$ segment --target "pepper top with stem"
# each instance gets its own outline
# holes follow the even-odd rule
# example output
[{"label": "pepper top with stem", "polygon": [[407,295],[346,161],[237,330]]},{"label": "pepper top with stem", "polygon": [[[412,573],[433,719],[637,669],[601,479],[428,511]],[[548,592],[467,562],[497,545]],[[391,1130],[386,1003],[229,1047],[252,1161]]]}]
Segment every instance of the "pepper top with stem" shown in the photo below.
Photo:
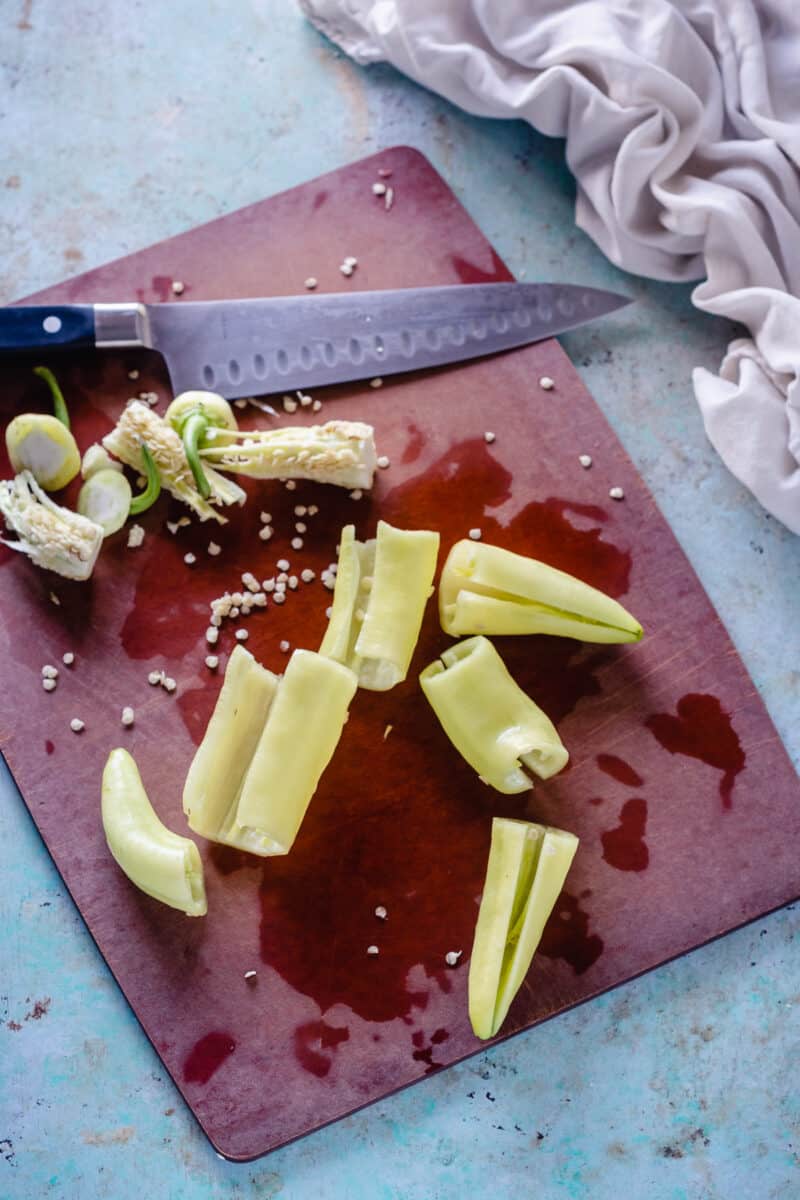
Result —
[{"label": "pepper top with stem", "polygon": [[175,398],[166,410],[165,419],[181,437],[187,459],[198,490],[204,500],[208,500],[212,491],[199,453],[210,428],[237,430],[238,425],[232,409],[224,398],[214,393],[202,391],[188,391]]},{"label": "pepper top with stem", "polygon": [[80,471],[81,459],[75,439],[70,430],[70,421],[63,395],[51,371],[44,367],[36,367],[33,372],[48,384],[53,398],[54,415],[38,413],[26,413],[16,416],[8,425],[5,435],[7,449],[12,468],[18,474],[28,469],[39,485],[49,491],[56,491],[66,486]]}]

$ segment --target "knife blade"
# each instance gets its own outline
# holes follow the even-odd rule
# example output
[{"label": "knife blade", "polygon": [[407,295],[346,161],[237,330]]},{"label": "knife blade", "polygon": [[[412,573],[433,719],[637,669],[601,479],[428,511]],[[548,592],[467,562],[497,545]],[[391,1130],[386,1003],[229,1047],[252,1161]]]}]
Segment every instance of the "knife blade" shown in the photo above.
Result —
[{"label": "knife blade", "polygon": [[47,349],[149,347],[163,354],[175,394],[194,388],[215,391],[228,398],[288,391],[434,367],[510,349],[556,335],[610,313],[631,302],[627,296],[577,285],[550,283],[497,283],[251,299],[144,304],[113,304],[12,307],[0,310],[0,353]]}]

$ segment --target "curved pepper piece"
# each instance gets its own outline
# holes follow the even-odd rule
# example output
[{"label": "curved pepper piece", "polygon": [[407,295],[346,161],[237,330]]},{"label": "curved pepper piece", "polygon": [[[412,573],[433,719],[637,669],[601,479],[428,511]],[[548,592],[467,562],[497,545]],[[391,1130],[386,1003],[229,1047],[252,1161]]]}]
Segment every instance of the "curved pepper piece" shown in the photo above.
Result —
[{"label": "curved pepper piece", "polygon": [[454,636],[481,633],[493,635],[546,633],[594,643],[626,643],[640,640],[643,632],[640,623],[618,602],[575,577],[537,560],[488,544],[463,539],[452,547],[442,572],[439,591],[440,620],[444,631]]},{"label": "curved pepper piece", "polygon": [[505,794],[521,793],[532,786],[531,778],[520,768],[520,763],[544,780],[563,769],[569,757],[554,725],[543,711],[520,689],[507,670],[499,654],[488,639],[478,636],[459,643],[446,651],[420,674],[420,683],[445,732],[461,755],[476,771],[483,781]]},{"label": "curved pepper piece", "polygon": [[331,617],[319,653],[345,665],[355,672],[360,686],[369,690],[386,691],[405,679],[415,649],[427,602],[431,594],[439,546],[439,533],[422,530],[399,530],[380,520],[375,538],[363,543],[356,540],[354,525],[344,527],[341,534],[337,575]]},{"label": "curved pepper piece", "polygon": [[560,893],[579,843],[573,834],[553,828],[511,819],[495,818],[492,824],[491,848],[470,961],[468,988],[469,1015],[474,1033],[478,1038],[491,1038],[498,1032],[527,973],[546,924]]},{"label": "curved pepper piece", "polygon": [[199,455],[209,429],[238,430],[238,424],[230,404],[220,395],[205,391],[191,390],[176,396],[166,410],[164,418],[180,436],[199,493],[205,501],[211,497],[211,488]]},{"label": "curved pepper piece", "polygon": [[107,842],[112,855],[124,873],[142,891],[165,904],[184,912],[188,916],[204,916],[207,911],[202,862],[195,843],[167,829],[158,818],[146,794],[136,763],[128,751],[118,748],[110,753],[103,773],[102,786],[102,821]]},{"label": "curved pepper piece", "polygon": [[204,837],[263,856],[289,853],[320,778],[338,743],[357,684],[354,674],[337,663],[306,650],[295,650],[282,679],[263,668],[242,646],[236,646],[227,665],[223,687],[205,735],[189,771],[184,790],[183,805],[191,828]]}]

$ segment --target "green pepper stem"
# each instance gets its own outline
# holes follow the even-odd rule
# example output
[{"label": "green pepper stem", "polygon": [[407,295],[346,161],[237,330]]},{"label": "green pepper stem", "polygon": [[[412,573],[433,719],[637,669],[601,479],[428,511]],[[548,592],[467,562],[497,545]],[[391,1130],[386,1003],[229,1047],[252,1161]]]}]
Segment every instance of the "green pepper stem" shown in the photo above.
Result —
[{"label": "green pepper stem", "polygon": [[199,409],[188,414],[181,427],[181,436],[187,460],[191,469],[198,491],[204,500],[208,500],[211,494],[211,488],[206,476],[203,464],[199,454],[200,445],[209,427],[209,420]]},{"label": "green pepper stem", "polygon": [[46,382],[51,392],[55,417],[70,431],[71,423],[65,399],[55,376],[49,368],[42,366],[38,366],[33,369],[35,374]]},{"label": "green pepper stem", "polygon": [[145,489],[138,495],[133,498],[130,505],[129,513],[133,516],[139,515],[151,507],[159,497],[161,490],[161,482],[159,472],[148,446],[144,441],[141,445],[141,450],[147,482]]}]

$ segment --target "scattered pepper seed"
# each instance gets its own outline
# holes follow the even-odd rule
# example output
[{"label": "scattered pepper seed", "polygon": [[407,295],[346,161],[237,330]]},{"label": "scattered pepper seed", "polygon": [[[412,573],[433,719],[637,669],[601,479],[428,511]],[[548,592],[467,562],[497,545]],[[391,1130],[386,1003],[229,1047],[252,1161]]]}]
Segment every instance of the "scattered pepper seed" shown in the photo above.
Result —
[{"label": "scattered pepper seed", "polygon": [[247,400],[243,398],[240,398],[233,401],[235,407],[242,410],[246,408],[248,404]]},{"label": "scattered pepper seed", "polygon": [[145,536],[145,531],[143,527],[137,524],[135,524],[130,527],[128,534],[127,545],[129,549],[139,548],[143,543]]},{"label": "scattered pepper seed", "polygon": [[211,670],[216,670],[219,664],[219,660],[218,656],[213,654],[208,654],[205,659],[205,665]]},{"label": "scattered pepper seed", "polygon": [[251,969],[244,973],[244,979],[249,982],[254,981],[257,977],[257,970]]},{"label": "scattered pepper seed", "polygon": [[469,538],[476,541],[481,540],[482,534],[482,530],[476,527],[470,529],[468,534]]},{"label": "scattered pepper seed", "polygon": [[309,276],[304,282],[304,287],[309,290],[314,290],[318,285],[318,281],[315,277]]},{"label": "scattered pepper seed", "polygon": [[208,554],[213,557],[218,556],[221,552],[221,547],[216,543],[211,541],[208,546]]},{"label": "scattered pepper seed", "polygon": [[539,386],[545,391],[553,390],[555,386],[554,380],[548,376],[542,376],[539,380]]},{"label": "scattered pepper seed", "polygon": [[311,568],[306,568],[301,571],[300,579],[305,583],[311,583],[315,578],[315,573]]},{"label": "scattered pepper seed", "polygon": [[85,723],[79,718],[76,717],[71,719],[70,723],[70,727],[73,732],[77,734],[83,731],[85,727]]},{"label": "scattered pepper seed", "polygon": [[173,280],[171,286],[172,293],[176,295],[182,295],[185,289],[185,286],[183,282],[179,280]]},{"label": "scattered pepper seed", "polygon": [[372,184],[372,193],[376,196],[381,196],[385,195],[387,189],[385,184],[381,182],[376,182]]},{"label": "scattered pepper seed", "polygon": [[353,267],[347,263],[343,261],[339,269],[342,275],[348,277],[352,276],[353,272]]},{"label": "scattered pepper seed", "polygon": [[213,627],[219,628],[222,623],[222,619],[220,615],[216,612],[211,615],[209,619],[210,625]]},{"label": "scattered pepper seed", "polygon": [[128,372],[128,378],[131,380],[138,380],[140,373],[138,369],[133,369]]},{"label": "scattered pepper seed", "polygon": [[357,501],[361,499],[363,495],[363,491],[360,489],[355,489],[350,492],[350,498],[355,501]]},{"label": "scattered pepper seed", "polygon": [[61,604],[60,598],[52,591],[49,594],[49,598],[51,602],[56,606],[60,606]]},{"label": "scattered pepper seed", "polygon": [[290,590],[296,590],[298,586],[298,577],[293,574],[288,577],[287,583]]},{"label": "scattered pepper seed", "polygon": [[379,953],[379,949],[377,945],[372,944],[368,946],[366,952],[368,956],[377,956]]},{"label": "scattered pepper seed", "polygon": [[41,674],[43,678],[56,680],[59,674],[58,670],[54,665],[46,664],[41,669]]},{"label": "scattered pepper seed", "polygon": [[46,677],[42,679],[42,686],[45,691],[50,692],[56,689],[57,685],[57,680],[53,678]]},{"label": "scattered pepper seed", "polygon": [[390,460],[387,455],[382,455],[377,458],[377,466],[381,469],[387,469],[390,465]]},{"label": "scattered pepper seed", "polygon": [[616,485],[609,490],[609,497],[617,501],[623,500],[625,494],[623,488]]},{"label": "scattered pepper seed", "polygon": [[357,267],[358,261],[356,257],[352,256],[346,256],[344,260],[344,264],[349,266],[353,268]]},{"label": "scattered pepper seed", "polygon": [[247,571],[241,575],[241,581],[250,593],[255,593],[259,591],[259,584],[256,578],[251,572]]},{"label": "scattered pepper seed", "polygon": [[169,694],[174,693],[177,687],[177,684],[174,678],[170,677],[165,677],[162,682],[162,685]]},{"label": "scattered pepper seed", "polygon": [[285,602],[285,592],[276,590],[272,601],[276,604],[281,605]]},{"label": "scattered pepper seed", "polygon": [[148,683],[152,686],[158,686],[162,682],[163,672],[157,671],[151,671],[148,675]]},{"label": "scattered pepper seed", "polygon": [[196,562],[196,557],[193,553],[189,552],[184,556],[183,562],[187,565],[194,565]]},{"label": "scattered pepper seed", "polygon": [[386,741],[391,732],[393,728],[393,724],[386,724],[383,735],[383,740]]},{"label": "scattered pepper seed", "polygon": [[219,636],[219,627],[211,626],[206,630],[205,637],[207,644],[214,645],[218,642]]},{"label": "scattered pepper seed", "polygon": [[578,460],[582,468],[587,469],[591,467],[593,462],[592,457],[587,454],[580,454]]},{"label": "scattered pepper seed", "polygon": [[309,516],[314,516],[320,511],[317,505],[312,504],[308,507],[307,511]]},{"label": "scattered pepper seed", "polygon": [[291,539],[290,546],[291,544],[292,549],[300,551],[303,547],[304,543],[302,538],[298,536]]},{"label": "scattered pepper seed", "polygon": [[445,956],[445,961],[448,966],[452,967],[456,966],[463,952],[461,950],[457,951],[448,951]]},{"label": "scattered pepper seed", "polygon": [[491,431],[486,431],[484,434],[484,439],[487,444],[492,444],[496,439],[496,434]]},{"label": "scattered pepper seed", "polygon": [[382,920],[386,920],[388,915],[387,909],[383,905],[379,905],[374,909],[374,914],[378,919]]},{"label": "scattered pepper seed", "polygon": [[[322,408],[322,402],[317,399],[313,401],[312,408],[312,412],[320,412]],[[293,485],[294,487],[294,481],[289,481]],[[289,487],[289,483],[287,483],[287,488]]]},{"label": "scattered pepper seed", "polygon": [[122,709],[121,718],[121,724],[125,727],[130,727],[134,724],[135,718],[134,708],[126,706]]},{"label": "scattered pepper seed", "polygon": [[265,511],[260,511],[260,521],[264,524],[270,524],[272,520],[272,514]]},{"label": "scattered pepper seed", "polygon": [[287,572],[290,568],[290,562],[284,558],[277,560],[276,566],[280,572]]},{"label": "scattered pepper seed", "polygon": [[74,652],[69,651],[62,654],[62,661],[64,665],[69,666],[73,665],[75,660],[75,656]]},{"label": "scattered pepper seed", "polygon": [[273,528],[269,525],[263,525],[259,532],[259,538],[263,541],[267,541],[271,539],[273,535]]},{"label": "scattered pepper seed", "polygon": [[371,378],[369,386],[374,389],[380,389],[383,385],[383,379],[380,377],[376,377],[372,379]]},{"label": "scattered pepper seed", "polygon": [[176,535],[179,527],[177,522],[173,522],[167,521],[166,526],[168,530],[173,536]]},{"label": "scattered pepper seed", "polygon": [[247,630],[243,629],[238,629],[235,633],[236,641],[243,642],[249,639],[249,634]]},{"label": "scattered pepper seed", "polygon": [[297,411],[298,404],[291,396],[284,396],[282,401],[284,412],[291,414]]},{"label": "scattered pepper seed", "polygon": [[296,522],[294,528],[298,534],[305,534],[307,531],[307,525],[303,522]]},{"label": "scattered pepper seed", "polygon": [[290,649],[290,644],[288,640],[282,640],[279,645],[280,651],[284,653],[288,653]]},{"label": "scattered pepper seed", "polygon": [[[293,491],[296,489],[296,481],[290,479],[286,481],[285,486],[286,490]],[[321,408],[321,404],[319,401],[315,401],[313,407],[314,411],[318,411],[317,405]]]}]

